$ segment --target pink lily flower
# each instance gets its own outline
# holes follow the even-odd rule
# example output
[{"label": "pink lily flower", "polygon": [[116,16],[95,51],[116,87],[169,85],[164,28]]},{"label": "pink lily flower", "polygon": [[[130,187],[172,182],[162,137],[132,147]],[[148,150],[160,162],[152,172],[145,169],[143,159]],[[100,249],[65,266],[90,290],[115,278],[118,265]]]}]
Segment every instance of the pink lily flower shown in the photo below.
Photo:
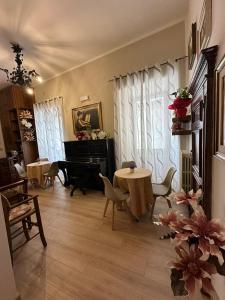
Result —
[{"label": "pink lily flower", "polygon": [[202,255],[201,251],[195,246],[187,250],[182,246],[174,248],[179,256],[180,257],[176,261],[171,263],[171,267],[176,269],[182,272],[184,283],[185,281],[185,287],[189,294],[192,294],[195,290],[197,284],[200,284],[200,288],[202,288],[210,294],[214,289],[211,282],[211,275],[217,273],[215,266],[211,264],[206,261],[200,259]]}]

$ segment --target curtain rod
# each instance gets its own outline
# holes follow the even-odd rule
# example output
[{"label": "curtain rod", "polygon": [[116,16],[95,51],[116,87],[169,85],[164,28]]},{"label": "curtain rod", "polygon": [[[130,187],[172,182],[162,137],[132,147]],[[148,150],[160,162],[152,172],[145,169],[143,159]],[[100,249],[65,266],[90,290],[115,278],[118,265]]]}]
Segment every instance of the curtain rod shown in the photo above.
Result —
[{"label": "curtain rod", "polygon": [[[135,72],[128,73],[126,74],[132,75],[138,72],[141,72],[145,70],[155,69],[159,71],[159,69],[155,66],[149,66],[151,67],[147,67],[142,69]],[[114,81],[116,79],[118,79],[122,77],[123,78],[124,78],[128,75],[121,75],[117,76],[114,76],[114,78],[107,81],[109,82]],[[177,62],[181,60],[185,59],[189,56],[183,56],[178,58],[177,58],[173,61]],[[167,61],[165,62],[160,64],[160,66],[166,65],[168,65],[166,64],[171,65],[169,61]]]},{"label": "curtain rod", "polygon": [[54,97],[50,99],[45,100],[37,102],[35,102],[35,104],[48,102],[53,101],[58,98],[62,98],[63,100],[63,97],[61,96],[58,96]]}]

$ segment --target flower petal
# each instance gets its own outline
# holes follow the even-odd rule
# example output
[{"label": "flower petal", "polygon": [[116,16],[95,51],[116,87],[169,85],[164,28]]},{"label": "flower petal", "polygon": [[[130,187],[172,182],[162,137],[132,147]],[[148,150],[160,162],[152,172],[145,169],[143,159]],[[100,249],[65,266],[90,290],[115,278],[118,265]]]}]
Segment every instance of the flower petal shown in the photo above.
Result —
[{"label": "flower petal", "polygon": [[185,287],[187,290],[189,294],[193,294],[195,290],[195,278],[192,276],[189,277],[189,278],[185,280]]},{"label": "flower petal", "polygon": [[214,292],[215,290],[213,286],[210,278],[206,277],[207,278],[202,278],[202,286],[203,290],[209,294],[212,294],[213,290]]}]

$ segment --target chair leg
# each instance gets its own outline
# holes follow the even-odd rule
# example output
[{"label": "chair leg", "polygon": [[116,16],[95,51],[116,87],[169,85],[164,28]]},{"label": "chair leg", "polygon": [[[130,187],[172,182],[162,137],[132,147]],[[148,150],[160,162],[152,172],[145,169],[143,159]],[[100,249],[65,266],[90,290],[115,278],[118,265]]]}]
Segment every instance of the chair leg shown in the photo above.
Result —
[{"label": "chair leg", "polygon": [[24,220],[22,220],[22,224],[24,233],[25,236],[27,241],[31,240],[30,239],[29,233],[27,227],[26,221]]},{"label": "chair leg", "polygon": [[47,246],[47,244],[44,233],[43,228],[40,212],[39,205],[38,206],[38,201],[37,197],[35,198],[34,199],[34,204],[36,215],[37,220],[37,224],[39,228],[39,232],[42,243],[45,248]]},{"label": "chair leg", "polygon": [[63,183],[59,175],[57,175],[58,178],[62,185],[63,185]]},{"label": "chair leg", "polygon": [[105,216],[109,202],[110,201],[107,197],[105,206],[103,216],[104,218]]},{"label": "chair leg", "polygon": [[44,184],[44,188],[46,188],[48,179],[48,177],[45,177]]},{"label": "chair leg", "polygon": [[114,230],[114,221],[115,207],[115,202],[113,202],[112,216],[112,230]]},{"label": "chair leg", "polygon": [[150,218],[152,221],[154,209],[155,208],[156,198],[157,197],[153,196],[153,201],[150,214]]},{"label": "chair leg", "polygon": [[11,259],[12,265],[13,263],[13,252],[12,241],[10,228],[9,223],[6,223],[6,227],[8,240],[9,247]]},{"label": "chair leg", "polygon": [[54,175],[51,180],[52,182],[52,186],[54,191],[55,176]]},{"label": "chair leg", "polygon": [[129,212],[129,208],[126,200],[123,201],[126,212]]},{"label": "chair leg", "polygon": [[172,208],[171,201],[170,200],[166,198],[168,206],[170,207],[168,208]]}]

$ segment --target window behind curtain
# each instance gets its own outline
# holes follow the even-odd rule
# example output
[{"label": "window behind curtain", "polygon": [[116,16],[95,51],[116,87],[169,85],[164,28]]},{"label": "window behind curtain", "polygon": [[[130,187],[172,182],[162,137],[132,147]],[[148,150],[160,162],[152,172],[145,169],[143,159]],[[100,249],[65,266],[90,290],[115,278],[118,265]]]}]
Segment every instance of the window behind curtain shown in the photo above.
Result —
[{"label": "window behind curtain", "polygon": [[[134,160],[139,167],[143,167],[152,170],[153,181],[158,182],[162,181],[169,167],[174,166],[179,172],[179,148],[180,150],[179,140],[177,136],[172,136],[171,131],[172,117],[171,112],[167,108],[171,101],[169,94],[173,92],[177,89],[177,78],[175,69],[169,65],[161,69],[140,72],[115,80],[114,87],[114,129],[116,157],[117,168],[120,168],[122,161]],[[178,171],[174,181],[175,188],[179,188],[179,173]]]},{"label": "window behind curtain", "polygon": [[38,147],[40,157],[47,157],[51,161],[65,160],[65,156],[63,140],[63,101],[62,97],[58,97],[44,102],[34,104],[34,111],[36,128]]}]

